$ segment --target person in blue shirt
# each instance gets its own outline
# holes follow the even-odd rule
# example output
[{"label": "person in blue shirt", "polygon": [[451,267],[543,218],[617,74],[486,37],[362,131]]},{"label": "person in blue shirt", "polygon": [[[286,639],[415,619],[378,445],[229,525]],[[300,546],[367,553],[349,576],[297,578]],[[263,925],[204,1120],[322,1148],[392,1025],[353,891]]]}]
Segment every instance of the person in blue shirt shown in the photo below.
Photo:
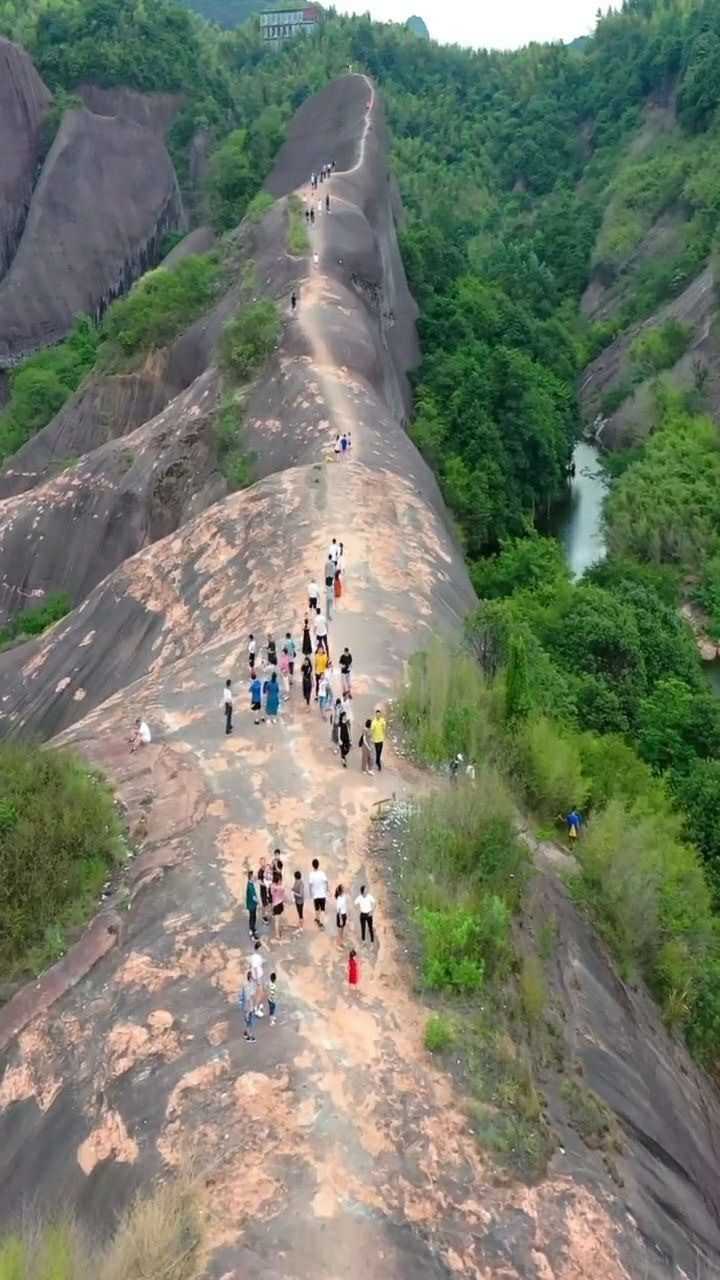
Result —
[{"label": "person in blue shirt", "polygon": [[264,687],[266,716],[272,722],[276,722],[279,713],[280,693],[280,687],[277,676],[277,672],[273,671],[269,679],[265,683]]},{"label": "person in blue shirt", "polygon": [[578,839],[580,831],[583,821],[582,817],[575,807],[567,815],[565,820],[567,825],[569,839],[573,842]]},{"label": "person in blue shirt", "polygon": [[250,701],[251,710],[254,714],[254,724],[259,724],[261,720],[262,698],[262,683],[256,674],[253,674],[249,685]]}]

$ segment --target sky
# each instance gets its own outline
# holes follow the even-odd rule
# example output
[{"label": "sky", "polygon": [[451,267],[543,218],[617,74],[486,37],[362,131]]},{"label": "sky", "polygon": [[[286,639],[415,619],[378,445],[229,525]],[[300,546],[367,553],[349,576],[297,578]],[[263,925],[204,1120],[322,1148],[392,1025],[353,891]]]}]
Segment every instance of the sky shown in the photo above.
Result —
[{"label": "sky", "polygon": [[[442,42],[505,49],[517,48],[532,41],[569,40],[594,30],[598,0],[353,0],[333,0],[337,9],[344,12],[370,12],[373,18],[380,20],[404,21],[413,13],[425,18],[432,38]],[[608,0],[602,0],[603,11],[608,7]]]}]

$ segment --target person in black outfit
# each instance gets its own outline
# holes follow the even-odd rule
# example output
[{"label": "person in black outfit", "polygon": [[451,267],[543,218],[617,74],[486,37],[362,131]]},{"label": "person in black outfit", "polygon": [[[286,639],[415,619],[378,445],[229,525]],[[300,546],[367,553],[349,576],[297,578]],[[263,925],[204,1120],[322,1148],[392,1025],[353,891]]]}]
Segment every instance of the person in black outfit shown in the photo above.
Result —
[{"label": "person in black outfit", "polygon": [[307,615],[304,620],[303,629],[302,646],[302,652],[306,657],[312,654],[313,650],[309,621]]},{"label": "person in black outfit", "polygon": [[350,752],[351,747],[350,726],[349,720],[346,712],[342,711],[340,715],[339,731],[340,749],[340,753],[343,767],[347,769],[347,758]]},{"label": "person in black outfit", "polygon": [[309,709],[312,695],[313,681],[313,669],[310,657],[306,655],[303,661],[301,670],[302,676],[302,689],[304,699]]},{"label": "person in black outfit", "polygon": [[229,736],[232,732],[232,723],[233,705],[232,684],[231,679],[227,679],[223,693],[224,697],[225,733]]}]

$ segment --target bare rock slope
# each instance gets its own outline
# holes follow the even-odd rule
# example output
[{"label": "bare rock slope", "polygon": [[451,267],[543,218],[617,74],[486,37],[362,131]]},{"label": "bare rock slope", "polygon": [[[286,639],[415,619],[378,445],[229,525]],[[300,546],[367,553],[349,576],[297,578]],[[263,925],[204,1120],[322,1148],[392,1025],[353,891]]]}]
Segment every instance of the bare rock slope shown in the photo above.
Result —
[{"label": "bare rock slope", "polygon": [[24,50],[0,36],[0,280],[5,273],[17,246],[29,206],[39,146],[41,124],[50,104],[51,96]]},{"label": "bare rock slope", "polygon": [[10,368],[35,350],[65,337],[79,314],[97,315],[156,259],[162,234],[183,224],[182,205],[174,169],[162,139],[145,127],[123,119],[96,115],[80,109],[66,112],[35,189],[23,235],[9,271],[0,285],[0,368]]},{"label": "bare rock slope", "polygon": [[[329,628],[333,657],[347,645],[354,655],[354,738],[367,713],[393,696],[405,662],[432,633],[457,634],[474,597],[434,480],[404,432],[408,370],[416,356],[414,315],[395,242],[380,105],[369,81],[353,75],[334,83],[304,107],[269,185],[280,197],[266,219],[257,277],[272,289],[299,288],[299,313],[287,316],[278,353],[252,393],[247,426],[262,476],[250,489],[219,501],[109,572],[70,616],[37,641],[0,656],[0,726],[8,734],[59,734],[113,776],[142,850],[129,880],[130,910],[101,914],[66,961],[0,1009],[0,1219],[10,1219],[32,1197],[47,1207],[71,1205],[93,1229],[107,1230],[136,1190],[180,1167],[191,1153],[211,1190],[207,1277],[237,1280],[257,1271],[280,1280],[343,1276],[347,1280],[440,1280],[451,1275],[531,1280],[711,1279],[720,1263],[716,1189],[720,1132],[716,1094],[664,1032],[645,997],[626,989],[548,867],[538,877],[534,918],[559,920],[553,983],[565,1011],[567,1047],[618,1119],[623,1141],[613,1172],[569,1130],[540,1185],[520,1188],[495,1171],[477,1144],[462,1097],[422,1048],[423,1008],[390,925],[391,891],[383,852],[369,853],[368,830],[377,801],[410,794],[422,781],[388,744],[385,770],[372,778],[338,765],[324,721],[293,692],[277,724],[254,725],[245,705],[246,633],[300,634],[308,577],[320,574],[331,536],[343,539],[347,579]],[[364,882],[378,897],[379,947],[363,952],[361,996],[351,1003],[333,921],[267,941],[266,967],[277,969],[281,994],[277,1027],[261,1024],[255,1045],[245,1043],[235,998],[248,960],[244,906],[247,869],[279,846],[289,873],[319,856],[333,885],[342,880],[352,900]],[[319,211],[310,256],[288,257],[286,193],[310,200],[307,174],[334,157],[330,216]],[[124,742],[131,719],[141,711],[153,726],[154,744],[131,758]],[[229,674],[237,687],[235,733],[222,733],[221,689]],[[340,429],[352,430],[351,457],[336,461],[331,443]]]}]

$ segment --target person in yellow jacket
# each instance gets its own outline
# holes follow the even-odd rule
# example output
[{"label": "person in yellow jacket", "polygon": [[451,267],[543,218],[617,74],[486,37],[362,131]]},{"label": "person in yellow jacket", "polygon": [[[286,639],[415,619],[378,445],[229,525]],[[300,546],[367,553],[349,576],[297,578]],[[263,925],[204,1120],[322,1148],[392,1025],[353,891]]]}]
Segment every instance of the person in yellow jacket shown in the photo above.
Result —
[{"label": "person in yellow jacket", "polygon": [[386,733],[386,721],[382,713],[381,708],[377,707],[371,725],[371,735],[374,746],[376,766],[378,772],[382,772],[382,756]]},{"label": "person in yellow jacket", "polygon": [[323,675],[326,673],[328,665],[328,656],[326,651],[322,648],[318,647],[314,656],[315,690],[315,701],[318,701],[320,681]]}]

